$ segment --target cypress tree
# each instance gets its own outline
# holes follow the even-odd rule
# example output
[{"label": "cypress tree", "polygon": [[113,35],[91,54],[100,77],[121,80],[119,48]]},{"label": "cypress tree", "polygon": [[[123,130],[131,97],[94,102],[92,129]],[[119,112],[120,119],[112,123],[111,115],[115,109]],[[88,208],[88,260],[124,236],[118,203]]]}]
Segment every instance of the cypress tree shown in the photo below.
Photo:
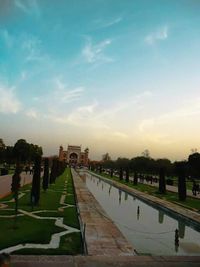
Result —
[{"label": "cypress tree", "polygon": [[110,172],[110,176],[113,177],[113,168],[111,168]]},{"label": "cypress tree", "polygon": [[120,172],[119,177],[120,180],[123,180],[123,170],[124,169],[120,168]]},{"label": "cypress tree", "polygon": [[129,180],[129,169],[127,167],[126,172],[126,181],[128,184]]},{"label": "cypress tree", "polygon": [[102,172],[102,165],[100,165],[99,170],[100,175]]},{"label": "cypress tree", "polygon": [[186,199],[186,173],[185,162],[177,162],[176,165],[176,171],[178,175],[178,190],[179,200],[181,201],[185,201]]},{"label": "cypress tree", "polygon": [[134,174],[134,177],[133,184],[136,185],[138,184],[138,176],[136,171]]},{"label": "cypress tree", "polygon": [[165,172],[164,168],[160,168],[159,177],[159,191],[161,194],[165,194],[166,192],[166,185],[165,176]]},{"label": "cypress tree", "polygon": [[44,165],[44,171],[43,182],[42,187],[43,185],[43,190],[46,191],[48,187],[49,181],[49,159],[47,158],[45,158]]},{"label": "cypress tree", "polygon": [[56,164],[56,159],[53,159],[52,166],[51,167],[50,180],[50,184],[55,183],[56,175],[56,167],[57,169]]},{"label": "cypress tree", "polygon": [[38,154],[35,158],[34,170],[32,182],[31,197],[31,202],[33,205],[37,205],[39,203],[40,195],[40,180],[41,164],[41,158]]},{"label": "cypress tree", "polygon": [[11,191],[12,191],[14,195],[15,205],[15,215],[17,215],[18,211],[18,193],[20,186],[20,182],[21,178],[20,176],[21,170],[19,164],[17,163],[14,175],[12,177]]}]

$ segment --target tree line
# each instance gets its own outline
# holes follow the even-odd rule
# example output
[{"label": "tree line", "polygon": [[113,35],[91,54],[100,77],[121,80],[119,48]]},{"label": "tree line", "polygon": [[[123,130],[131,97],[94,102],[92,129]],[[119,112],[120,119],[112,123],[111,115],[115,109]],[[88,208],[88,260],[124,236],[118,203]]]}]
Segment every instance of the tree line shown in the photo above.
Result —
[{"label": "tree line", "polygon": [[95,169],[112,169],[116,171],[120,172],[120,169],[127,170],[132,173],[136,172],[141,174],[150,175],[159,175],[161,169],[164,169],[166,176],[172,177],[177,176],[180,171],[180,168],[183,169],[186,176],[191,179],[200,179],[200,153],[196,152],[189,155],[187,160],[183,161],[178,161],[172,162],[166,158],[158,159],[154,159],[150,157],[147,153],[144,155],[135,157],[131,159],[119,157],[117,160],[112,160],[107,152],[104,156],[101,161],[90,161],[90,168]]},{"label": "tree line", "polygon": [[34,161],[37,156],[42,156],[43,153],[42,148],[42,147],[35,144],[29,143],[24,139],[21,139],[17,140],[14,146],[9,146],[5,145],[3,140],[4,139],[0,138],[0,163],[4,163],[5,162],[8,164],[13,164],[19,161],[19,162],[24,163],[30,163]]}]

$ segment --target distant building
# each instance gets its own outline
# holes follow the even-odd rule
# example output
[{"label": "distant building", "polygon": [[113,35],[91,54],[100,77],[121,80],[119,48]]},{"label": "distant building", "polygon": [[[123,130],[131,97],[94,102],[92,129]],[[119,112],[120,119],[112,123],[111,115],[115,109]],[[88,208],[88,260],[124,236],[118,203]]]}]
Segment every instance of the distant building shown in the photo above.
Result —
[{"label": "distant building", "polygon": [[81,152],[81,146],[76,146],[68,145],[68,146],[67,150],[64,150],[62,145],[61,147],[60,145],[59,152],[59,160],[67,163],[72,166],[83,165],[83,166],[87,166],[88,165],[88,161],[89,149],[87,148],[83,151],[85,152]]}]

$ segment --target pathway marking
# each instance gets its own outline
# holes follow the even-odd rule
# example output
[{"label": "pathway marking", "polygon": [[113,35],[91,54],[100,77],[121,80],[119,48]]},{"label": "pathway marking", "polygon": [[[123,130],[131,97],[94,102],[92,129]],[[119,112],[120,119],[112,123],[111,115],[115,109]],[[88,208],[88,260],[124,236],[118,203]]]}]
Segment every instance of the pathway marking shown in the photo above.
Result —
[{"label": "pathway marking", "polygon": [[[17,217],[22,216],[27,216],[40,220],[55,220],[55,226],[57,226],[66,230],[58,233],[56,233],[51,235],[51,239],[49,243],[47,244],[39,244],[29,243],[21,244],[13,246],[0,250],[0,253],[10,253],[18,250],[27,248],[42,249],[54,249],[58,248],[60,244],[60,240],[62,236],[73,233],[80,232],[80,230],[76,228],[72,227],[69,226],[63,223],[63,218],[61,217],[44,217],[36,215],[36,214],[40,213],[51,212],[57,212],[57,210],[42,210],[29,212],[22,209],[19,209],[20,214],[17,215]],[[66,204],[65,201],[67,193],[66,191],[62,191],[63,195],[62,193],[59,204],[63,206],[58,208],[58,210],[67,208],[71,207],[75,207],[75,205]],[[14,202],[14,199],[12,199],[8,201],[2,202],[0,207],[4,210],[13,210],[14,212],[14,209],[3,209],[8,206],[3,203],[9,203]],[[0,215],[0,217],[5,218],[13,218],[16,216],[14,215]],[[26,193],[20,193],[19,198],[23,197]],[[59,192],[56,190],[52,190],[50,191]],[[65,180],[65,184],[67,184],[66,182]],[[63,189],[66,190],[66,188]]]}]

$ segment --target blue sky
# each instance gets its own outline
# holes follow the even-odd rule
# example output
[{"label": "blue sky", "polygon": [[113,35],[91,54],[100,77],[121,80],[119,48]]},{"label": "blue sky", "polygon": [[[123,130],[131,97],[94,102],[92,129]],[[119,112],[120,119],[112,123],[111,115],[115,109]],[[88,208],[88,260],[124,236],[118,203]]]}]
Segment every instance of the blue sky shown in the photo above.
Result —
[{"label": "blue sky", "polygon": [[0,136],[6,144],[13,145],[17,139],[24,138],[28,141],[42,145],[45,155],[57,154],[60,143],[65,147],[69,144],[81,145],[90,147],[90,158],[99,159],[108,151],[113,159],[119,156],[130,157],[138,155],[148,148],[151,156],[156,158],[167,157],[173,160],[187,158],[191,148],[199,149],[200,123],[200,14],[200,1],[196,0],[78,0],[41,1],[35,0],[0,0]]}]

